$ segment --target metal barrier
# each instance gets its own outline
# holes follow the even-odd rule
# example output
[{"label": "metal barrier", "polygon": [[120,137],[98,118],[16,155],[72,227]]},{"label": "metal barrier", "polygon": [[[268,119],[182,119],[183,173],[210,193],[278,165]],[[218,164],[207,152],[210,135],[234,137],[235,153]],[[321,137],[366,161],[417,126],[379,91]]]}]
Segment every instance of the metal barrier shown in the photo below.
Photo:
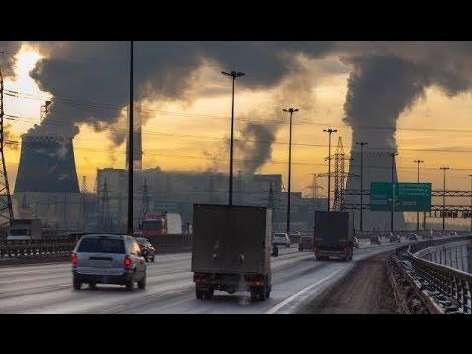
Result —
[{"label": "metal barrier", "polygon": [[12,241],[7,242],[5,241],[0,241],[0,259],[5,258],[28,258],[37,257],[60,256],[68,256],[76,244],[76,239],[47,239],[45,240]]},{"label": "metal barrier", "polygon": [[[74,248],[79,237],[69,238],[48,239],[20,241],[12,241],[0,240],[0,260],[3,259],[13,258],[17,259],[32,258],[39,257],[37,258],[64,256],[68,256]],[[192,247],[192,237],[188,234],[177,235],[163,235],[150,239],[151,243],[156,247],[157,253],[190,252]]]},{"label": "metal barrier", "polygon": [[428,308],[430,313],[463,313],[468,314],[472,313],[472,302],[471,298],[472,282],[472,274],[467,273],[451,267],[435,263],[429,260],[422,258],[423,251],[428,248],[435,247],[450,243],[461,241],[472,240],[472,235],[460,237],[454,237],[446,239],[431,240],[419,242],[414,244],[397,249],[396,255],[390,258],[390,262],[394,263],[396,268],[403,272],[404,279],[414,287],[414,292],[423,304]]},{"label": "metal barrier", "polygon": [[[472,313],[472,301],[471,297],[472,283],[472,274],[461,271],[448,266],[442,265],[429,261],[418,256],[417,252],[425,248],[434,246],[431,241],[419,247],[410,246],[407,251],[407,257],[415,271],[422,278],[426,280],[426,284],[421,286],[432,292],[437,291],[450,298],[461,311],[468,314]],[[458,241],[458,238],[448,241]],[[436,245],[442,244],[438,242]],[[441,243],[446,243],[445,241]]]}]

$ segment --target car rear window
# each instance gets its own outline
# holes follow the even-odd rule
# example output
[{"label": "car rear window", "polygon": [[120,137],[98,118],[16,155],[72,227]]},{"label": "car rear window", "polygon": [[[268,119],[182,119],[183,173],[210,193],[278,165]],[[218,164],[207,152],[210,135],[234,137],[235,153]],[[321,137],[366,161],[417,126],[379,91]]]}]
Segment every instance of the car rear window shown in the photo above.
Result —
[{"label": "car rear window", "polygon": [[78,252],[101,253],[113,253],[124,254],[125,250],[124,241],[120,239],[104,238],[84,238],[80,243],[78,250]]}]

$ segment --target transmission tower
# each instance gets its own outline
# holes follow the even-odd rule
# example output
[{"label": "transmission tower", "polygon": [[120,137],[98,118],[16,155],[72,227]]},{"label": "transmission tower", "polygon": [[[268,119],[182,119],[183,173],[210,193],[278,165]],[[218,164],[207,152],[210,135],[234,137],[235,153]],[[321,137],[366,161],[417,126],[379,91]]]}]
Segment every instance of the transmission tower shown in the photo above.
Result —
[{"label": "transmission tower", "polygon": [[88,189],[87,180],[86,176],[82,176],[81,192],[85,194],[89,193]]},{"label": "transmission tower", "polygon": [[3,98],[4,90],[3,77],[2,72],[0,67],[0,152],[1,156],[0,163],[0,219],[1,217],[0,223],[7,223],[11,222],[14,218],[11,195],[10,192],[5,159],[4,150],[5,141],[4,140],[4,103]]},{"label": "transmission tower", "polygon": [[342,137],[339,137],[335,155],[334,156],[335,163],[334,180],[335,185],[334,188],[334,200],[333,204],[334,210],[338,210],[338,211],[343,209],[344,201],[345,181],[349,174],[345,172],[345,161],[350,159],[345,157],[342,141]]}]

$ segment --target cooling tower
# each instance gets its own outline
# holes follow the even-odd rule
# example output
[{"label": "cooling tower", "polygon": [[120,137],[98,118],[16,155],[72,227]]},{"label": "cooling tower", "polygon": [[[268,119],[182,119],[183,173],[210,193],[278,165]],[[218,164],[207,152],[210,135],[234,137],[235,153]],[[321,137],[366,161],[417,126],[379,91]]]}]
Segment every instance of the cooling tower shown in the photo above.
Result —
[{"label": "cooling tower", "polygon": [[59,193],[79,193],[79,188],[78,183],[73,149],[72,138],[57,136],[41,136],[24,134],[22,137],[21,154],[17,178],[15,185],[15,193],[28,192]]},{"label": "cooling tower", "polygon": [[[364,151],[363,156],[363,190],[370,190],[370,186],[371,182],[391,182],[392,176],[392,159],[389,152],[368,152]],[[363,219],[363,230],[366,231],[385,231],[390,230],[391,224],[391,215],[389,211],[385,212],[381,211],[371,211],[364,208]],[[351,152],[352,161],[348,171],[354,176],[348,176],[347,181],[346,190],[360,190],[360,152],[356,150]],[[405,225],[403,213],[397,211],[394,215],[394,230],[405,230]],[[345,195],[345,204],[356,203],[360,203],[360,196],[355,196]],[[359,221],[360,219],[359,210],[354,211],[355,228],[359,231]],[[398,183],[396,164],[394,164],[394,181]],[[368,205],[369,201],[369,197],[364,195],[363,204]]]}]

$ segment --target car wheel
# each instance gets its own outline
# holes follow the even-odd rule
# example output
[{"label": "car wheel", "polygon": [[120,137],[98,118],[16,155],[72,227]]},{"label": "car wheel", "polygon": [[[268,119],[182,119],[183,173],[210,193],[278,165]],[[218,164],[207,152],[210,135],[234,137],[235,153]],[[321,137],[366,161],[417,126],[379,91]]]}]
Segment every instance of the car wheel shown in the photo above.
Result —
[{"label": "car wheel", "polygon": [[134,283],[133,280],[129,280],[125,285],[127,290],[130,291],[132,291],[134,287]]},{"label": "car wheel", "polygon": [[203,296],[204,292],[198,288],[196,288],[196,298],[200,300],[204,299],[203,298]]},{"label": "car wheel", "polygon": [[76,290],[80,290],[81,288],[82,283],[81,282],[74,279],[73,282],[73,289]]},{"label": "car wheel", "polygon": [[155,261],[155,256],[152,256],[151,262],[154,263]]},{"label": "car wheel", "polygon": [[89,283],[89,288],[92,289],[96,289],[96,283],[92,282]]},{"label": "car wheel", "polygon": [[144,290],[146,287],[146,276],[145,276],[139,281],[138,282],[138,288],[142,290]]}]

